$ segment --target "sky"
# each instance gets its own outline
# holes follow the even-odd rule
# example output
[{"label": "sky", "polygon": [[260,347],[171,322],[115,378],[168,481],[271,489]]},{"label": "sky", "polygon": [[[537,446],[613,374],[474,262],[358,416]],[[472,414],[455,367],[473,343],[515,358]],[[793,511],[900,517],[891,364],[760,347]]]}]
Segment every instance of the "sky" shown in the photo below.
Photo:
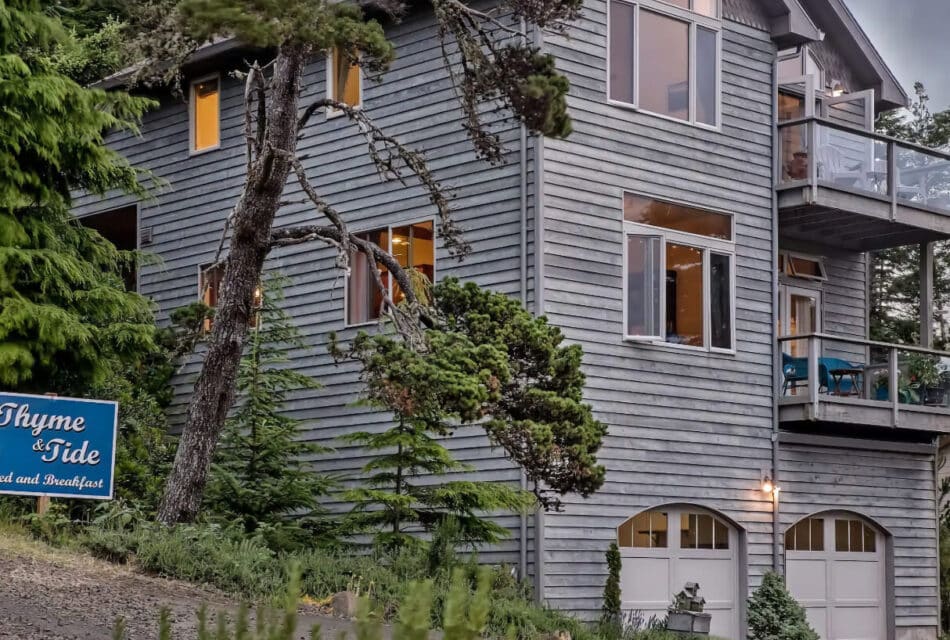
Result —
[{"label": "sky", "polygon": [[844,0],[847,5],[909,95],[913,97],[913,85],[918,80],[924,83],[931,99],[930,106],[933,111],[950,108],[950,9],[950,0]]}]

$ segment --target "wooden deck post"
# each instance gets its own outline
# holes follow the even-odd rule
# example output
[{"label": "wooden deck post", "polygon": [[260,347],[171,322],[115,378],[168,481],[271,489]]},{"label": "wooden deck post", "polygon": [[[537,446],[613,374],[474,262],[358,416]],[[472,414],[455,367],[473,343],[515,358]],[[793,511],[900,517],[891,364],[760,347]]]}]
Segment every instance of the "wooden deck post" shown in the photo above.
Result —
[{"label": "wooden deck post", "polygon": [[920,346],[929,349],[933,349],[934,337],[933,325],[934,269],[934,242],[920,244]]}]

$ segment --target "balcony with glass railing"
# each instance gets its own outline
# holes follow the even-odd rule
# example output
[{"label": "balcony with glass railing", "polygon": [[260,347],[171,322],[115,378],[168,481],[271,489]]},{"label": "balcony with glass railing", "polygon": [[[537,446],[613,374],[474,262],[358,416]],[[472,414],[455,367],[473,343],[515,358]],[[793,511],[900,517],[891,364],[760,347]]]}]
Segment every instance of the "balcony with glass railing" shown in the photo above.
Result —
[{"label": "balcony with glass railing", "polygon": [[783,427],[821,422],[828,425],[896,429],[945,434],[950,432],[950,353],[915,346],[890,344],[861,339],[815,333],[806,335],[780,337],[781,369],[778,376],[779,418]]},{"label": "balcony with glass railing", "polygon": [[780,232],[783,237],[806,242],[816,241],[846,250],[866,251],[946,239],[950,234],[950,154],[910,144],[831,119],[813,116],[787,120],[778,125],[778,198]]}]

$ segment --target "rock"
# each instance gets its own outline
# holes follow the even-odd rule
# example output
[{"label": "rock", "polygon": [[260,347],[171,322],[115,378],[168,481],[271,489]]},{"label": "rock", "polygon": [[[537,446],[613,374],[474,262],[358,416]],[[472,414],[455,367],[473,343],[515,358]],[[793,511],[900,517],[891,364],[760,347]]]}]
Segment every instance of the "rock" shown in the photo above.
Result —
[{"label": "rock", "polygon": [[559,630],[547,636],[546,636],[544,640],[572,640],[570,632],[565,630]]},{"label": "rock", "polygon": [[357,598],[356,594],[350,591],[343,591],[337,593],[332,596],[331,604],[331,608],[334,615],[349,618],[355,617],[357,613]]}]

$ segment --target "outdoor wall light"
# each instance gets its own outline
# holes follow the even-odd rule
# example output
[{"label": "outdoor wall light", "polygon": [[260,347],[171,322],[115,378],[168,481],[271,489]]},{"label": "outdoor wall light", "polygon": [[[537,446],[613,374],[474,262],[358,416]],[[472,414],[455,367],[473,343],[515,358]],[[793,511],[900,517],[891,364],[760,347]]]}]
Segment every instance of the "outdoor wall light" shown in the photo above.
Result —
[{"label": "outdoor wall light", "polygon": [[777,496],[781,490],[781,488],[775,485],[772,479],[769,475],[765,475],[763,479],[762,486],[762,492],[771,496]]},{"label": "outdoor wall light", "polygon": [[839,80],[832,80],[831,87],[831,95],[834,97],[838,97],[844,95],[845,89],[843,83]]}]

